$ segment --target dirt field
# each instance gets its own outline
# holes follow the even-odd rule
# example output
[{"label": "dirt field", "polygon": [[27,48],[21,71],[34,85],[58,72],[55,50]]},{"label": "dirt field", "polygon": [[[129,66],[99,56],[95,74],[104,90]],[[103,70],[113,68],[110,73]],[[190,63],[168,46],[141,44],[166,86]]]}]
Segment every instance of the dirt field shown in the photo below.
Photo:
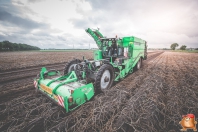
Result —
[{"label": "dirt field", "polygon": [[90,101],[86,103],[74,111],[68,114],[63,109],[41,94],[36,94],[33,84],[33,79],[40,70],[41,66],[46,64],[47,68],[52,68],[63,71],[65,63],[73,58],[82,58],[83,54],[87,58],[92,58],[92,52],[39,52],[16,52],[12,53],[0,53],[0,67],[1,71],[0,76],[0,132],[9,131],[9,132],[18,131],[23,131],[27,132],[44,131],[54,132],[58,131],[79,132],[83,131],[96,132],[100,131],[105,132],[113,131],[126,132],[142,131],[143,132],[177,132],[183,127],[178,123],[182,120],[182,116],[193,112],[198,122],[198,54],[196,53],[159,52],[150,52],[146,61],[141,69],[129,75],[123,80],[117,83],[108,91],[97,95]]},{"label": "dirt field", "polygon": [[86,59],[88,59],[92,58],[93,51],[89,50],[91,51],[73,52],[70,51],[66,52],[30,52],[24,51],[26,52],[1,52],[0,55],[0,71],[8,70],[12,69],[23,68],[31,67],[41,65],[47,65],[57,63],[65,63],[68,59],[70,60],[76,57],[82,59],[83,55]]}]

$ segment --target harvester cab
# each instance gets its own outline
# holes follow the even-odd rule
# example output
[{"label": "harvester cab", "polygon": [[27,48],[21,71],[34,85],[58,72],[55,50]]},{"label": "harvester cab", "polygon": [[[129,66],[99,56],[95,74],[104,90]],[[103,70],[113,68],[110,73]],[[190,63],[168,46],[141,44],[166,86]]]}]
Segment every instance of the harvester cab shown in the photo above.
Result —
[{"label": "harvester cab", "polygon": [[84,103],[88,101],[93,97],[96,92],[103,92],[111,87],[114,81],[118,81],[126,76],[130,73],[135,69],[140,69],[143,60],[146,59],[147,51],[146,41],[132,36],[120,38],[107,38],[102,35],[98,30],[94,30],[89,28],[85,30],[95,41],[99,49],[94,51],[94,60],[88,60],[83,58],[82,60],[76,59],[69,61],[65,66],[63,75],[61,75],[59,71],[53,70],[48,70],[43,67],[39,75],[34,82],[36,89],[48,97],[49,97],[61,106],[68,112],[73,110]]}]

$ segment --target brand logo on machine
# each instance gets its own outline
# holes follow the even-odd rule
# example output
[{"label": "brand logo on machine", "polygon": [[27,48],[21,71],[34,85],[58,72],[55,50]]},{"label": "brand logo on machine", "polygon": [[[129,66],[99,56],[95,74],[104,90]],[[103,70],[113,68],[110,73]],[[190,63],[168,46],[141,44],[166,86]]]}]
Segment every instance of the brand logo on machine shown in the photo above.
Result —
[{"label": "brand logo on machine", "polygon": [[186,114],[188,115],[183,115],[182,118],[182,120],[178,123],[181,124],[182,128],[180,131],[187,131],[187,129],[193,129],[193,131],[197,131],[196,127],[197,121],[195,121],[195,115],[193,114]]}]

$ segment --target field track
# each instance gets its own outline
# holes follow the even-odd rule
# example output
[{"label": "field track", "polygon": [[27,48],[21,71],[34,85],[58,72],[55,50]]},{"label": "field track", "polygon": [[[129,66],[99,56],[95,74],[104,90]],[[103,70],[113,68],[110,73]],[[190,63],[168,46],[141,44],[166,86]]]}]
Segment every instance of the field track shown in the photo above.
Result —
[{"label": "field track", "polygon": [[33,79],[39,72],[42,66],[45,66],[50,69],[54,69],[62,71],[67,60],[65,62],[27,67],[23,69],[19,68],[11,69],[0,72],[1,79],[0,77],[0,131],[81,131],[105,131],[157,131],[177,131],[181,128],[178,123],[181,119],[182,114],[194,113],[197,118],[198,116],[198,54],[190,53],[155,52],[150,52],[146,61],[141,69],[129,75],[123,80],[114,84],[110,90],[104,93],[96,95],[93,99],[80,107],[76,110],[68,114],[65,113],[64,110],[44,96],[40,94],[36,94],[33,84]]},{"label": "field track", "polygon": [[[25,77],[30,77],[35,76],[35,73],[30,75],[29,74],[36,71],[36,72],[40,71],[41,67],[43,67],[43,66],[47,68],[48,69],[50,69],[63,70],[65,65],[68,62],[66,61],[63,63],[58,63],[54,64],[42,65],[37,66],[29,67],[22,69],[17,69],[19,70],[14,69],[14,70],[3,71],[0,73],[1,79],[0,78],[0,83],[5,83],[9,81],[13,81],[16,80],[18,77],[18,81],[19,80],[23,78],[20,78],[20,76]],[[150,56],[147,61],[151,60],[152,59],[162,53],[164,52],[160,52],[158,53],[149,53],[149,57]],[[13,77],[13,80],[12,79]]]},{"label": "field track", "polygon": [[[0,103],[6,101],[4,100],[12,98],[18,95],[22,95],[25,93],[23,92],[28,92],[28,90],[34,90],[32,89],[33,85],[33,80],[39,72],[41,68],[43,65],[39,66],[35,66],[30,68],[26,68],[23,70],[20,69],[16,70],[15,69],[0,73],[1,78],[0,79],[0,84],[1,82],[0,88],[5,88],[6,86],[6,89],[2,89],[2,93],[1,91],[0,96],[2,99],[1,101],[0,99]],[[64,67],[67,62],[63,63],[57,64],[50,64],[46,66],[46,68],[51,69],[55,69],[62,72],[64,68]],[[148,59],[148,61],[152,59],[162,53],[164,52],[160,52],[154,54],[152,53]],[[12,95],[14,94],[15,96]]]}]

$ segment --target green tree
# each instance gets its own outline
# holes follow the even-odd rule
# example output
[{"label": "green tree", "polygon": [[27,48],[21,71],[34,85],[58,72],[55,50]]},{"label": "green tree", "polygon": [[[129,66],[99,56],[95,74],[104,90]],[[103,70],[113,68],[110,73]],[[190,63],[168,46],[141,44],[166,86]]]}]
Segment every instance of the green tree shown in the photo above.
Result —
[{"label": "green tree", "polygon": [[186,50],[187,45],[186,47],[186,45],[182,45],[180,48],[180,50]]},{"label": "green tree", "polygon": [[172,43],[170,47],[172,50],[176,50],[174,49],[179,46],[177,43],[173,43],[173,45]]},{"label": "green tree", "polygon": [[3,51],[3,42],[0,42],[0,51]]},{"label": "green tree", "polygon": [[9,51],[11,47],[10,42],[6,40],[4,41],[3,42],[3,50],[5,51]]},{"label": "green tree", "polygon": [[20,44],[16,43],[13,43],[6,40],[2,42],[0,42],[0,51],[17,51],[32,50],[40,50],[40,48],[38,48],[38,47],[25,44],[18,43]]}]

